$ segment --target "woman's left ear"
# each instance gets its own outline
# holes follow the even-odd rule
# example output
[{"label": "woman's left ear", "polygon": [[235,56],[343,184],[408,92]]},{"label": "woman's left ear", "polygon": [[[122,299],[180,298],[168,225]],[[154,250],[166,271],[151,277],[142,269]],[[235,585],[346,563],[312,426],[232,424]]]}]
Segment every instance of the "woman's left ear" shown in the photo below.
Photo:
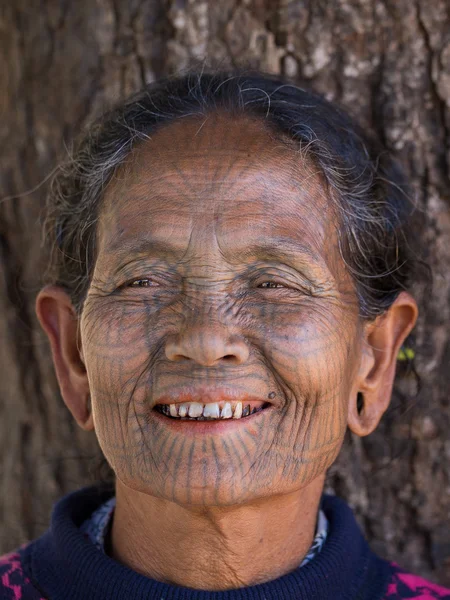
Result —
[{"label": "woman's left ear", "polygon": [[[415,300],[409,293],[402,291],[387,312],[366,326],[365,330],[359,371],[351,394],[348,415],[348,425],[351,431],[360,436],[365,436],[374,431],[390,402],[395,375],[397,358],[402,344],[413,328],[417,320],[418,310]],[[358,407],[358,394],[362,395],[362,406]]]},{"label": "woman's left ear", "polygon": [[41,325],[50,342],[53,360],[58,381],[62,396],[66,405],[79,425],[86,430],[94,430],[94,425],[92,413],[90,407],[90,395],[89,384],[79,337],[78,316],[73,306],[69,295],[61,288],[57,286],[47,286],[39,292],[36,301],[36,312]]}]

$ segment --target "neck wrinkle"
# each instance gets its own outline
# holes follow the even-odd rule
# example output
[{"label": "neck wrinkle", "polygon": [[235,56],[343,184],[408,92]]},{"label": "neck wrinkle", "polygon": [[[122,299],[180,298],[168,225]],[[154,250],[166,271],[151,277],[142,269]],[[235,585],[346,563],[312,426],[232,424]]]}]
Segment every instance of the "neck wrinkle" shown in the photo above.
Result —
[{"label": "neck wrinkle", "polygon": [[271,581],[299,567],[310,548],[315,534],[319,507],[323,486],[323,478],[318,478],[305,488],[293,494],[269,498],[247,505],[235,507],[210,507],[206,509],[181,506],[128,488],[119,481],[116,485],[116,508],[112,526],[110,550],[114,559],[141,574],[167,584],[208,591],[226,591]]}]

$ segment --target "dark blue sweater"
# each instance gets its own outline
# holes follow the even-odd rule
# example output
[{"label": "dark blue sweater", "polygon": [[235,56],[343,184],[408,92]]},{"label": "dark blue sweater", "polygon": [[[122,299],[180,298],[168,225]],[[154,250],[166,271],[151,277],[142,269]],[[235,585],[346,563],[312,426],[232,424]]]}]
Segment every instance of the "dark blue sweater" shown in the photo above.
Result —
[{"label": "dark blue sweater", "polygon": [[4,600],[37,600],[43,598],[53,600],[304,600],[396,600],[410,598],[450,600],[450,591],[405,572],[395,565],[379,558],[371,551],[362,534],[349,507],[341,499],[326,495],[322,498],[322,507],[329,521],[329,533],[321,552],[308,564],[270,582],[230,591],[214,592],[196,590],[165,584],[139,574],[103,554],[80,532],[79,527],[94,510],[111,495],[111,491],[101,491],[97,488],[86,488],[65,497],[55,505],[49,530],[40,538],[0,560],[0,597]]}]

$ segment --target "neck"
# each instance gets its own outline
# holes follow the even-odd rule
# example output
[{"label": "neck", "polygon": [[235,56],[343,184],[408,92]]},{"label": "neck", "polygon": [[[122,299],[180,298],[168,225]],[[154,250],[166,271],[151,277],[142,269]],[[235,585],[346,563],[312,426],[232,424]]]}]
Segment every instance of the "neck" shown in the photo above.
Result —
[{"label": "neck", "polygon": [[115,559],[141,574],[166,583],[196,589],[213,591],[233,589],[254,585],[275,579],[297,568],[308,551],[314,537],[317,516],[324,480],[321,476],[301,490],[286,495],[267,498],[248,504],[229,507],[202,507],[181,505],[132,490],[118,481],[116,485],[116,503],[111,536],[111,553]]}]

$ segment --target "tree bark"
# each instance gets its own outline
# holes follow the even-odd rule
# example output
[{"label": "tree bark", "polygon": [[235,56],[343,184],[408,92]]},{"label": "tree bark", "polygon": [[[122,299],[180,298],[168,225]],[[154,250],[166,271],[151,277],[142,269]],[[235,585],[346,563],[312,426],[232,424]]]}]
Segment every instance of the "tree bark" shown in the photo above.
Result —
[{"label": "tree bark", "polygon": [[417,298],[422,309],[416,335],[417,366],[422,378],[421,392],[415,397],[413,382],[407,377],[397,383],[390,410],[375,433],[363,440],[349,436],[338,461],[330,471],[327,486],[350,502],[374,550],[407,568],[444,584],[450,585],[450,388],[450,207],[448,178],[450,117],[450,4],[448,0],[203,0],[77,0],[49,0],[44,3],[4,0],[0,9],[0,70],[2,78],[0,138],[2,155],[0,189],[0,413],[1,551],[6,551],[44,532],[53,502],[64,493],[92,481],[99,451],[93,436],[79,431],[61,400],[48,347],[34,315],[34,299],[47,258],[39,234],[48,177],[79,130],[105,108],[151,80],[205,61],[213,65],[258,67],[269,72],[285,74],[341,103],[364,123],[374,128],[403,162],[412,179],[423,218],[422,236],[434,274],[434,289],[418,289]]}]

